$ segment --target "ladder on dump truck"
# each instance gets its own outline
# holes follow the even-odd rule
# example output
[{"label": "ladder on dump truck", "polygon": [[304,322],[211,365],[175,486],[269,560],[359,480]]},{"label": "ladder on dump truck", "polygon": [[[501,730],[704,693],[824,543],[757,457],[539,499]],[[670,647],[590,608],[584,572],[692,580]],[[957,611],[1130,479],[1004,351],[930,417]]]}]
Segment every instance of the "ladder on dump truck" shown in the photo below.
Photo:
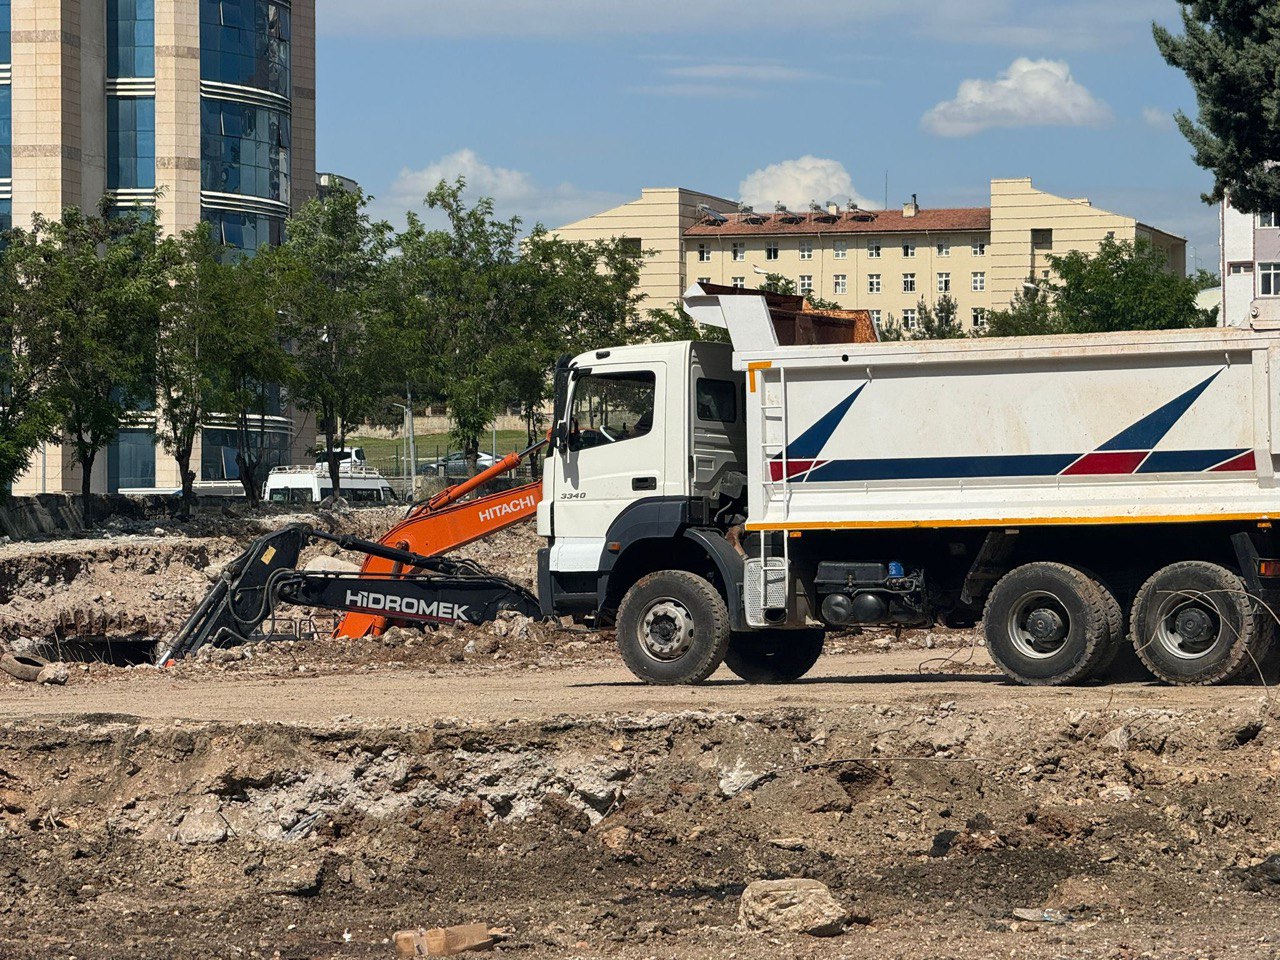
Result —
[{"label": "ladder on dump truck", "polygon": [[[541,606],[532,592],[509,579],[489,572],[474,562],[454,560],[441,555],[534,516],[543,493],[539,481],[469,500],[463,498],[489,481],[512,470],[547,443],[543,440],[520,452],[508,455],[481,473],[411,507],[405,518],[376,542],[318,531],[295,523],[260,538],[226,568],[200,606],[156,661],[162,665],[184,658],[206,644],[229,645],[247,642],[280,603],[345,611],[334,636],[348,638],[376,636],[394,622],[426,624],[488,622],[507,610],[538,617]],[[316,541],[331,542],[343,549],[366,555],[359,573],[297,570],[302,549]]]}]

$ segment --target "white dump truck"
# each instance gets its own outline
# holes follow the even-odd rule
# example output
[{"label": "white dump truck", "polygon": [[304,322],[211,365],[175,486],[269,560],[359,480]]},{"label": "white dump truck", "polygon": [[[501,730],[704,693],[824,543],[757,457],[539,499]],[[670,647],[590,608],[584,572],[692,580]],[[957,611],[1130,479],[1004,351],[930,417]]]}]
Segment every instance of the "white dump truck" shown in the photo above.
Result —
[{"label": "white dump truck", "polygon": [[621,651],[634,674],[652,683],[698,683],[725,661],[739,676],[757,682],[796,680],[816,662],[827,630],[866,625],[983,625],[989,653],[1011,679],[1025,684],[1066,684],[1100,676],[1126,642],[1158,678],[1176,684],[1221,684],[1261,661],[1272,641],[1280,564],[1271,520],[1280,512],[1275,470],[1280,448],[1280,333],[1238,329],[900,343],[798,342],[760,294],[694,285],[684,298],[687,311],[703,324],[727,329],[732,341],[643,345],[592,351],[558,367],[555,420],[538,509],[540,602],[544,613],[614,622]]}]

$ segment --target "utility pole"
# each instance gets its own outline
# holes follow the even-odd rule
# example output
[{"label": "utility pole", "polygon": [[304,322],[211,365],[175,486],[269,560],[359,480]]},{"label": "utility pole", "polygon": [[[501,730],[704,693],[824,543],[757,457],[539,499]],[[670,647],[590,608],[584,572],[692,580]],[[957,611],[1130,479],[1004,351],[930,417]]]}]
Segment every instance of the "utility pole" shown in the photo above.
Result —
[{"label": "utility pole", "polygon": [[408,447],[410,463],[409,475],[411,482],[410,490],[412,499],[416,497],[416,448],[414,414],[412,403],[412,395],[410,385],[406,384],[407,413],[408,427]]}]

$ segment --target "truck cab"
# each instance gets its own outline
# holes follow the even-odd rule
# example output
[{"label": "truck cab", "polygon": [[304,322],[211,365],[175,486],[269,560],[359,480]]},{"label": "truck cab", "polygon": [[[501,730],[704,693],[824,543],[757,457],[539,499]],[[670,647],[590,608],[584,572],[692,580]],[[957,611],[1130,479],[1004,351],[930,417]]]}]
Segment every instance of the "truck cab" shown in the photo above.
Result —
[{"label": "truck cab", "polygon": [[731,346],[710,341],[629,346],[590,352],[560,363],[552,451],[544,464],[543,497],[538,510],[538,532],[549,544],[540,554],[540,593],[546,614],[573,614],[593,621],[613,619],[623,595],[640,577],[682,562],[712,576],[732,592],[741,588],[741,557],[724,538],[731,517],[739,517],[744,509],[746,459],[745,377],[733,369]]}]

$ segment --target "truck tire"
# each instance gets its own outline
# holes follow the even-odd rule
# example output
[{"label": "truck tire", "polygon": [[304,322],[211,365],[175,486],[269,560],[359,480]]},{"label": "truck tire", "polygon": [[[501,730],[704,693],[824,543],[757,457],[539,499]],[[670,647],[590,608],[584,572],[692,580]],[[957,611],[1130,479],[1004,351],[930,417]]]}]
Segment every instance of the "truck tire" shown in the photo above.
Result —
[{"label": "truck tire", "polygon": [[779,630],[744,631],[732,634],[724,664],[740,678],[752,684],[769,684],[794,682],[804,676],[815,664],[821,654],[826,632],[821,629]]},{"label": "truck tire", "polygon": [[686,571],[660,571],[643,577],[627,591],[619,607],[616,620],[616,636],[622,658],[634,675],[647,683],[663,685],[696,684],[710,676],[723,662],[730,640],[729,614],[724,600],[707,579]]},{"label": "truck tire", "polygon": [[984,613],[984,629],[989,655],[1009,678],[1024,685],[1066,685],[1080,682],[1090,677],[1108,653],[1111,634],[1108,606],[1097,583],[1078,569],[1054,562],[1033,562],[1011,570],[991,590]]},{"label": "truck tire", "polygon": [[1108,626],[1108,641],[1100,659],[1090,672],[1088,679],[1099,679],[1105,676],[1112,667],[1121,651],[1128,647],[1128,638],[1124,626],[1124,614],[1121,606],[1114,593],[1106,583],[1089,571],[1081,571],[1093,581],[1105,609]]},{"label": "truck tire", "polygon": [[1275,622],[1263,605],[1249,594],[1247,586],[1238,575],[1219,565],[1202,561],[1174,562],[1155,573],[1142,585],[1135,599],[1130,617],[1132,645],[1145,666],[1162,681],[1180,685],[1211,685],[1229,682],[1248,669],[1260,669],[1275,636]]}]

